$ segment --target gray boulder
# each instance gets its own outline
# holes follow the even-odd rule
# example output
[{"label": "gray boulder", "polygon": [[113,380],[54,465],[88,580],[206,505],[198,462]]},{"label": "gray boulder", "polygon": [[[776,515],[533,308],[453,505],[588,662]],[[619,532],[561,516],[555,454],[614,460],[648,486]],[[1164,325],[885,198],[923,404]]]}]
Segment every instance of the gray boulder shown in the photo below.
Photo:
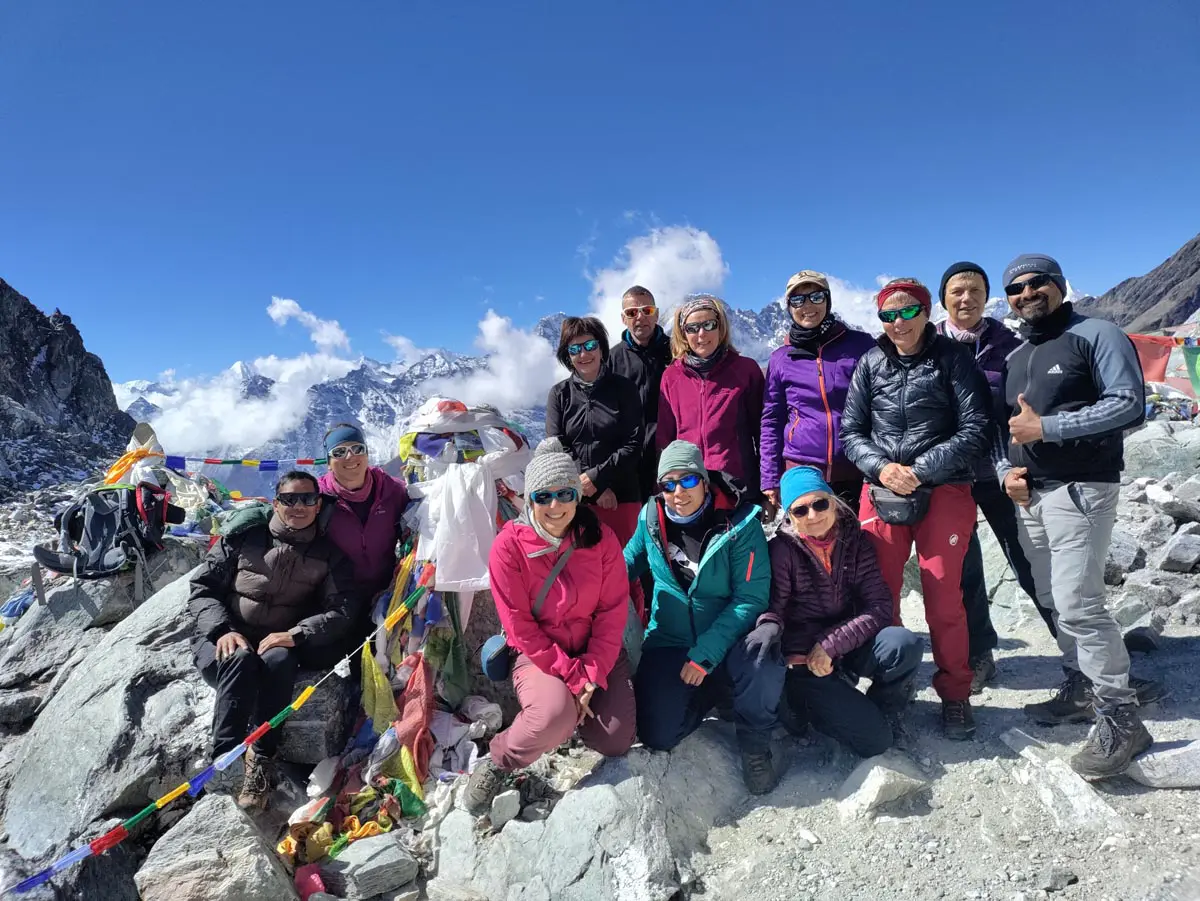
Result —
[{"label": "gray boulder", "polygon": [[1187,576],[1163,571],[1155,568],[1148,568],[1133,572],[1127,576],[1123,584],[1122,596],[1138,597],[1151,607],[1161,607],[1174,605],[1186,592],[1192,589],[1194,582]]},{"label": "gray boulder", "polygon": [[1123,640],[1126,647],[1129,651],[1150,652],[1157,650],[1161,644],[1162,634],[1166,624],[1166,616],[1165,611],[1158,609],[1147,613],[1130,624],[1123,634]]},{"label": "gray boulder", "polygon": [[1105,563],[1104,581],[1109,585],[1121,585],[1128,574],[1145,567],[1146,553],[1137,538],[1120,527],[1114,528]]},{"label": "gray boulder", "polygon": [[239,809],[231,798],[223,795],[207,795],[155,844],[134,879],[142,901],[285,901],[298,898],[291,880],[272,848],[247,815]]},{"label": "gray boulder", "polygon": [[930,782],[908,759],[898,752],[892,751],[862,761],[845,781],[839,792],[838,811],[844,819],[854,819],[866,816],[886,805],[923,790]]},{"label": "gray boulder", "polygon": [[1126,774],[1136,782],[1149,787],[1179,789],[1200,788],[1200,739],[1190,742],[1174,743],[1170,746],[1156,745],[1149,751],[1135,758]]},{"label": "gray boulder", "polygon": [[1185,424],[1154,420],[1124,438],[1124,457],[1127,473],[1136,477],[1151,477],[1160,479],[1173,472],[1195,472],[1200,461],[1200,429]]},{"label": "gray boulder", "polygon": [[1154,509],[1178,521],[1187,522],[1200,522],[1200,499],[1197,495],[1200,491],[1200,484],[1193,479],[1189,479],[1173,490],[1160,485],[1147,486],[1147,496]]},{"label": "gray boulder", "polygon": [[429,898],[540,898],[549,901],[669,901],[682,888],[676,862],[701,847],[712,825],[747,800],[739,778],[706,781],[704,792],[695,792],[696,773],[738,772],[739,762],[731,738],[723,730],[704,728],[693,734],[668,755],[634,748],[625,758],[605,760],[595,772],[562,798],[544,821],[526,822],[519,819],[509,822],[499,834],[491,837],[477,833],[474,819],[463,810],[454,810],[437,826],[437,876],[428,885]]},{"label": "gray boulder", "polygon": [[[44,605],[36,601],[12,628],[13,636],[5,643],[0,659],[0,688],[19,688],[37,681],[50,679],[72,660],[78,661],[102,639],[104,629],[124,619],[135,610],[134,574],[130,572],[106,579],[79,581],[64,577],[46,586]],[[195,567],[203,557],[203,549],[197,542],[166,540],[164,549],[147,561],[147,574],[156,592]]]},{"label": "gray boulder", "polygon": [[6,804],[5,824],[11,847],[28,860],[41,859],[78,836],[94,822],[118,812],[131,814],[189,777],[208,745],[213,695],[194,668],[191,651],[193,625],[187,611],[188,580],[184,577],[163,588],[104,636],[44,708],[22,742]]},{"label": "gray boulder", "polygon": [[1167,543],[1156,560],[1156,567],[1167,572],[1190,573],[1200,564],[1200,535],[1188,534],[1175,534]]},{"label": "gray boulder", "polygon": [[[327,680],[299,710],[284,722],[278,757],[289,762],[315,765],[328,757],[341,755],[351,726],[357,690],[353,681],[334,675]],[[293,697],[325,675],[325,672],[301,671],[297,676]]]},{"label": "gray boulder", "polygon": [[1143,546],[1154,548],[1160,547],[1168,541],[1175,532],[1176,524],[1174,518],[1163,513],[1156,513],[1142,524],[1137,534]]},{"label": "gray boulder", "polygon": [[337,896],[349,899],[371,899],[378,895],[398,889],[416,878],[419,868],[415,859],[401,844],[397,835],[385,834],[355,841],[335,859],[323,861],[320,867],[321,878],[327,889]]}]

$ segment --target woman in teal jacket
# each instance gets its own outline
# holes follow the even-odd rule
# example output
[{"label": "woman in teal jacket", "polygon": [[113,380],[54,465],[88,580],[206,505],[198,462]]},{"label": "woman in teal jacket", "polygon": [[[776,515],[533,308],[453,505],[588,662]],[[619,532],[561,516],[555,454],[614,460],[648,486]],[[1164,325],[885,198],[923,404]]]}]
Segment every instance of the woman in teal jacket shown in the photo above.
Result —
[{"label": "woman in teal jacket", "polygon": [[700,449],[690,442],[674,441],[664,451],[657,466],[661,492],[643,507],[636,532],[625,549],[625,561],[632,580],[649,570],[654,582],[649,623],[635,680],[639,738],[648,749],[670,750],[695,729],[721,696],[731,694],[745,780],[749,791],[762,795],[778,783],[783,767],[781,754],[772,750],[770,738],[783,686],[783,666],[762,666],[767,654],[779,652],[768,644],[751,653],[754,644],[743,641],[768,606],[771,579],[767,543],[758,516],[760,507],[744,501],[745,488],[724,474],[707,472]]}]

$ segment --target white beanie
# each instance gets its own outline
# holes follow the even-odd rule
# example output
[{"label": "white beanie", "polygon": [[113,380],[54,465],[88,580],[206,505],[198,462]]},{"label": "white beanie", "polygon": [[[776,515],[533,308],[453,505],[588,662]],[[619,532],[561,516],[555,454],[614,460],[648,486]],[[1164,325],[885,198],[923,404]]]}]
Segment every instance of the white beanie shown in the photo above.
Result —
[{"label": "white beanie", "polygon": [[525,471],[525,497],[530,497],[537,491],[562,488],[574,488],[577,492],[582,493],[582,487],[578,465],[565,451],[557,436],[544,439],[538,444]]}]

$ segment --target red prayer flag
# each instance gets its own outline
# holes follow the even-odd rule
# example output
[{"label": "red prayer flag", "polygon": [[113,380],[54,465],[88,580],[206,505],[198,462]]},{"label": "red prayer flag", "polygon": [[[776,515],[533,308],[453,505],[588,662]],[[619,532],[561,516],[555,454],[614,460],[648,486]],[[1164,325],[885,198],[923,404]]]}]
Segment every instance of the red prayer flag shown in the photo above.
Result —
[{"label": "red prayer flag", "polygon": [[1169,357],[1176,345],[1173,338],[1161,336],[1129,335],[1136,348],[1143,372],[1145,381],[1163,383],[1166,378],[1166,371]]}]

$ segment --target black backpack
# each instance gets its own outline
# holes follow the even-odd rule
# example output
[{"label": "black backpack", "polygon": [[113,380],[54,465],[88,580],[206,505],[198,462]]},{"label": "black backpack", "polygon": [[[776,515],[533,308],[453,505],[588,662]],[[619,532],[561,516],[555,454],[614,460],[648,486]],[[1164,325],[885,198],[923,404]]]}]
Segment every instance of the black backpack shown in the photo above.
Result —
[{"label": "black backpack", "polygon": [[136,487],[123,484],[99,487],[91,490],[56,514],[54,522],[59,532],[59,541],[33,547],[33,553],[37,563],[53,571],[70,575],[80,579],[98,579],[119,573],[162,548],[161,541],[167,522],[180,523],[184,518],[184,510],[169,503],[169,492],[156,484],[141,481]]}]

